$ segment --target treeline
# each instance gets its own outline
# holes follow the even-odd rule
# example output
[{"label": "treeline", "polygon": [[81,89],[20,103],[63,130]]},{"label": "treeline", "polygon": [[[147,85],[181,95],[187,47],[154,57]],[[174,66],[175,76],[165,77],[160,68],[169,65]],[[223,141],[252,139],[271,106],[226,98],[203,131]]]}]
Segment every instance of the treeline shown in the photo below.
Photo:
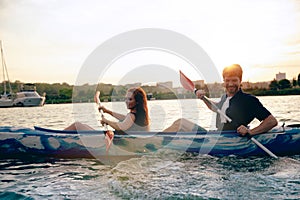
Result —
[{"label": "treeline", "polygon": [[[92,102],[95,94],[95,91],[100,91],[100,100],[103,101],[123,101],[127,91],[129,87],[139,86],[139,84],[135,85],[136,84],[131,84],[123,86],[124,85],[116,85],[100,83],[97,85],[90,85],[86,84],[82,86],[75,86],[73,90],[73,102]],[[148,99],[152,98],[159,99],[174,99],[179,98],[176,91],[175,92],[172,88],[168,88],[153,86],[141,86],[145,91],[147,94]]]},{"label": "treeline", "polygon": [[[116,85],[108,84],[101,83],[93,85],[86,84],[79,86],[74,86],[67,83],[56,83],[52,84],[44,83],[35,83],[37,92],[41,95],[46,92],[46,104],[50,104],[80,102],[93,102],[94,100],[95,91],[100,91],[100,97],[101,101],[123,101],[125,95],[128,88],[134,86],[139,86],[139,84],[133,84],[124,86],[120,85]],[[243,89],[247,92],[257,96],[286,95],[300,95],[300,73],[298,76],[298,80],[292,79],[294,80],[290,82],[289,80],[285,79],[279,81],[273,80],[270,84],[268,89],[264,88],[264,89],[253,88]],[[160,100],[169,99],[195,98],[195,95],[191,92],[184,90],[184,89],[160,87],[161,86],[142,86],[142,87],[148,95],[148,99],[153,98]],[[215,84],[204,85],[206,86],[202,89],[206,90],[209,97],[219,97],[223,93],[221,84]],[[12,91],[15,93],[19,91],[23,83],[19,81],[16,81],[11,84]],[[3,95],[4,87],[3,89],[3,82],[0,86],[0,91]]]},{"label": "treeline", "polygon": [[244,90],[247,92],[256,96],[269,96],[286,95],[300,95],[300,88],[298,87],[296,88],[290,88],[274,90],[266,89],[250,89]]},{"label": "treeline", "polygon": [[295,78],[294,78],[291,83],[288,79],[283,79],[279,81],[275,80],[274,78],[273,82],[272,80],[269,86],[270,90],[274,90],[287,89],[295,87],[300,86],[300,75],[299,73],[297,81]]},{"label": "treeline", "polygon": [[291,81],[287,79],[283,79],[278,81],[276,80],[275,79],[270,82],[269,87],[268,89],[248,89],[247,92],[257,96],[265,96],[284,95],[300,95],[300,74],[298,74],[298,78],[293,78],[293,80]]},{"label": "treeline", "polygon": [[[36,91],[41,95],[46,94],[46,104],[70,103],[75,102],[75,103],[84,102],[93,102],[94,100],[95,91],[100,91],[100,97],[101,101],[123,101],[128,88],[134,86],[139,86],[133,84],[124,86],[120,85],[105,84],[101,83],[93,85],[86,84],[79,86],[70,85],[67,83],[56,83],[52,84],[44,83],[34,83],[36,87]],[[177,92],[169,88],[164,88],[153,86],[141,86],[146,92],[147,94],[151,94],[148,98],[165,99],[171,99],[189,97],[191,98],[194,95],[190,94],[186,96],[182,95],[183,94],[176,95]],[[12,89],[12,93],[15,93],[21,90],[23,83],[19,81],[14,82],[10,83]],[[0,86],[0,92],[2,95],[4,90],[3,86],[3,82]],[[9,93],[8,84],[6,86],[7,93]]]}]

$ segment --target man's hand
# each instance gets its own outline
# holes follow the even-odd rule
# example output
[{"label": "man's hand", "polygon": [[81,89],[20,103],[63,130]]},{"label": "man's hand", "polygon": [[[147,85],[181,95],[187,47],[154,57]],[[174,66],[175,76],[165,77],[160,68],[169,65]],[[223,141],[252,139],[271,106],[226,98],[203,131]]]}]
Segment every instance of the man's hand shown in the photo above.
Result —
[{"label": "man's hand", "polygon": [[246,126],[242,125],[238,127],[237,130],[237,131],[240,135],[245,136],[248,134],[251,135],[250,132],[250,131]]},{"label": "man's hand", "polygon": [[205,95],[205,91],[200,89],[201,90],[197,90],[195,93],[195,94],[199,99],[203,100]]}]

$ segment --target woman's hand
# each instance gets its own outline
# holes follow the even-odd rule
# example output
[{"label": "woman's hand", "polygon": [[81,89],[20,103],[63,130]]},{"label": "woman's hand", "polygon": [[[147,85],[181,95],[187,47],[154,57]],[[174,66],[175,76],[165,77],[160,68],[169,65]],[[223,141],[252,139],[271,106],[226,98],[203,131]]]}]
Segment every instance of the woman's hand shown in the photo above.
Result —
[{"label": "woman's hand", "polygon": [[104,126],[106,124],[108,124],[108,120],[103,116],[101,120],[100,121],[101,125]]},{"label": "woman's hand", "polygon": [[105,113],[111,114],[111,111],[107,109],[103,106],[99,106],[98,109],[100,113],[101,110]]}]

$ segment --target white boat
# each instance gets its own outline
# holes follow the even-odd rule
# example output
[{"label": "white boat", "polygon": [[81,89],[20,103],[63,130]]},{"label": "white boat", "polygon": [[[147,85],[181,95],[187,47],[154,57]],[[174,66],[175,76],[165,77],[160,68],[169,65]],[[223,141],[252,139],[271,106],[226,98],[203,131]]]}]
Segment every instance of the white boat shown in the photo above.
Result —
[{"label": "white boat", "polygon": [[[13,98],[11,94],[12,94],[12,89],[10,83],[7,69],[2,46],[2,42],[0,39],[1,56],[1,60],[3,75],[3,93],[4,94],[0,95],[0,107],[12,107],[13,105]],[[10,92],[8,94],[7,91],[7,85],[8,87]]]},{"label": "white boat", "polygon": [[13,102],[14,102],[12,98],[8,95],[1,95],[0,102],[0,107],[11,107],[13,106]]},{"label": "white boat", "polygon": [[35,106],[43,106],[45,103],[45,92],[42,97],[36,92],[36,88],[34,84],[24,84],[22,87],[21,91],[16,93],[16,97],[13,102],[13,105],[16,106],[32,107]]}]

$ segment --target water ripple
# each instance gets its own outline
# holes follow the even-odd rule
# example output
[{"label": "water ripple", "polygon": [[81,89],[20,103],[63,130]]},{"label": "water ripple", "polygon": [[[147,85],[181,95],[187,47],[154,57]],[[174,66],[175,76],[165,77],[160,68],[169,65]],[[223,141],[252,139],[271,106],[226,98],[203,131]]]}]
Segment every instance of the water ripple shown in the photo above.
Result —
[{"label": "water ripple", "polygon": [[[62,159],[33,158],[29,160],[14,159],[0,160],[0,199],[142,199],[271,199],[299,199],[300,193],[300,156],[282,157],[278,160],[267,157],[254,157],[242,158],[234,156],[222,157],[214,157],[207,155],[181,154],[181,152],[162,150],[156,154],[128,160],[120,163],[113,167],[103,165],[96,160],[90,159],[78,159],[74,160]],[[94,109],[94,104],[79,104],[75,107],[69,103],[63,105],[47,105],[35,108],[15,108],[1,109],[1,126],[16,126],[31,127],[35,125],[59,129],[67,126],[75,120],[83,121],[99,130],[99,115]],[[281,123],[285,122],[288,124],[299,123],[300,105],[294,103],[299,100],[299,96],[286,96],[282,97],[258,97]],[[157,112],[152,112],[151,120],[154,125],[153,130],[160,130],[172,123],[180,114],[176,106],[179,102],[173,101],[151,101],[148,105],[153,106],[153,110],[164,109]],[[214,116],[199,100],[197,106],[199,110],[198,116],[191,116],[191,119],[207,128],[212,126]],[[109,107],[125,111],[123,102],[117,102],[116,104],[104,103]],[[192,107],[187,113],[192,113],[196,108]],[[189,100],[181,104],[188,107]],[[257,125],[258,121],[254,121],[251,126]]]}]

